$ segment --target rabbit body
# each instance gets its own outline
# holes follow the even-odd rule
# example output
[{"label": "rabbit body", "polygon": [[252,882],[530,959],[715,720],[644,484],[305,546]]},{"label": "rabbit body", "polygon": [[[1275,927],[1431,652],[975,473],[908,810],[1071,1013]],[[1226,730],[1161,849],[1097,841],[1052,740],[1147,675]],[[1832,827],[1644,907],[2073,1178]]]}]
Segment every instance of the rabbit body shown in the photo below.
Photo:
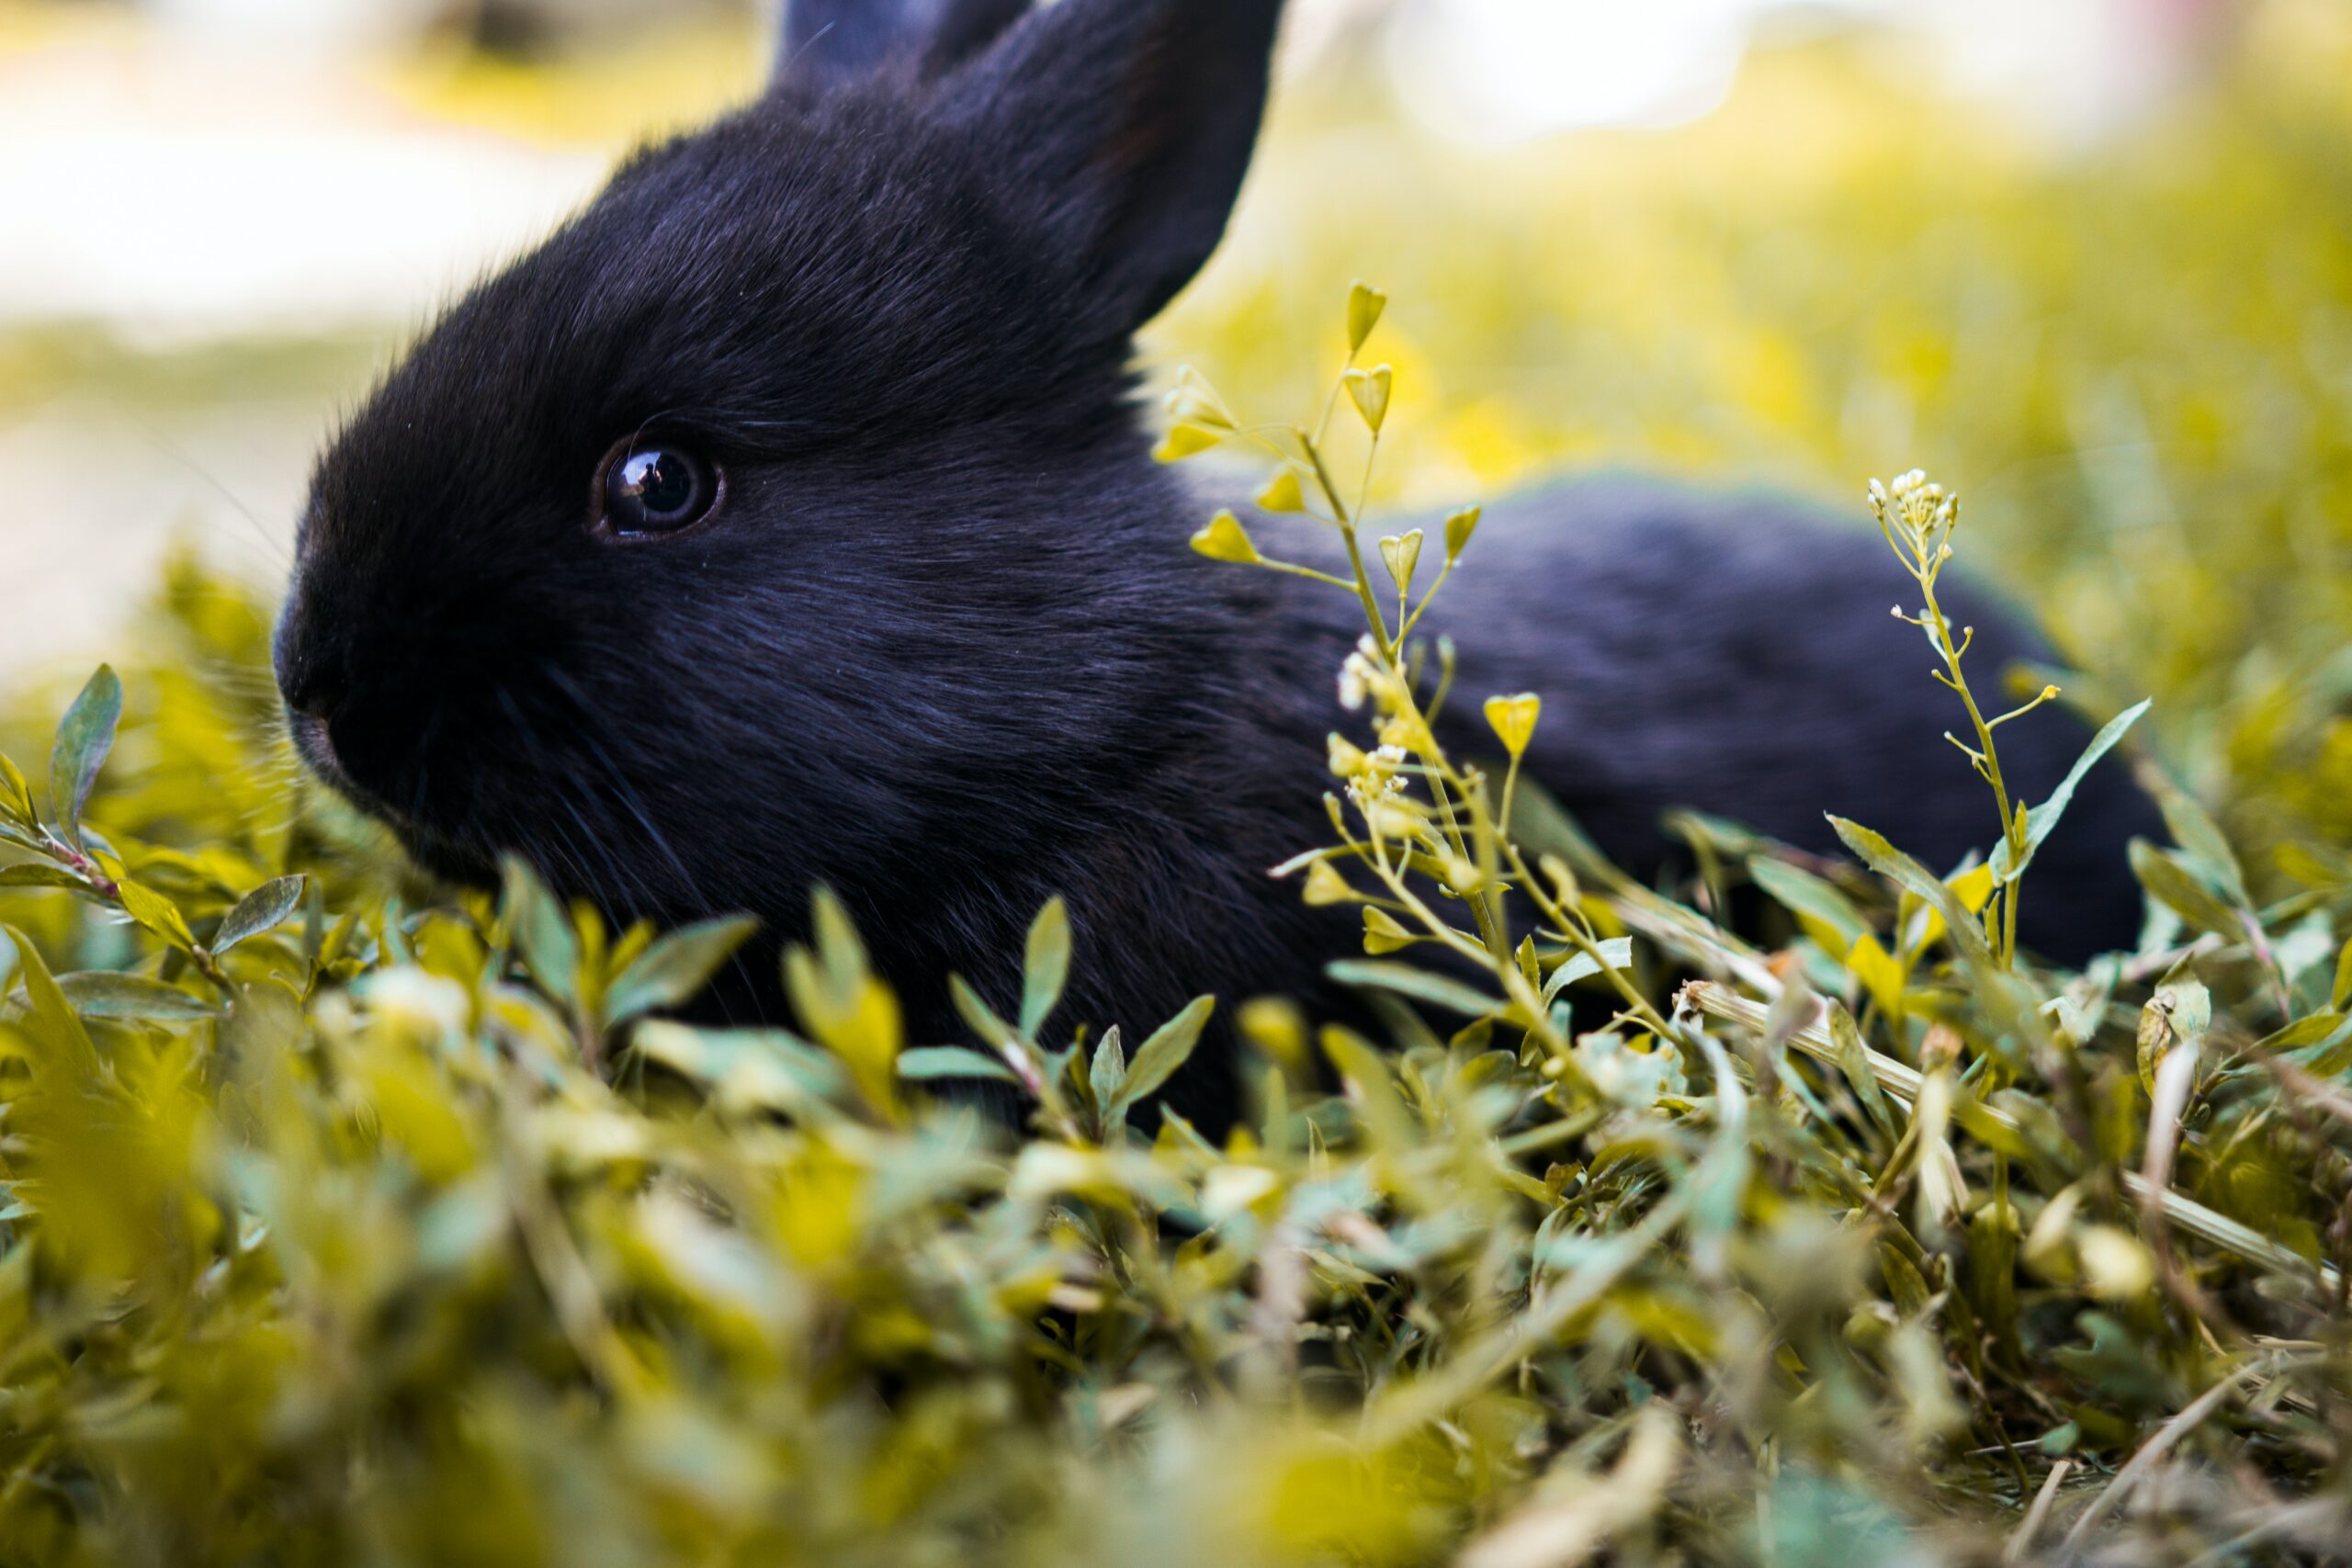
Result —
[{"label": "rabbit body", "polygon": [[[941,981],[952,967],[1009,1003],[1024,926],[1048,897],[1069,898],[1079,950],[1064,1018],[1148,1030],[1198,991],[1294,993],[1323,1005],[1322,965],[1351,946],[1352,913],[1306,908],[1268,868],[1329,836],[1319,790],[1338,668],[1362,629],[1353,601],[1317,584],[1205,563],[1184,547],[1202,507],[1149,453],[1132,394],[1130,339],[1215,249],[1256,136],[1280,0],[845,0],[795,8],[775,86],[757,105],[633,159],[563,231],[454,306],[348,423],[320,463],[277,646],[279,678],[303,755],[442,875],[481,881],[511,852],[621,919],[752,911],[777,938],[801,931],[812,883],[842,892],[922,1041],[959,1037]],[[1546,700],[1529,768],[1615,857],[1645,875],[1666,861],[1659,812],[1690,806],[1828,852],[1825,809],[1860,818],[1931,863],[1951,863],[1999,830],[1984,788],[1950,748],[1924,643],[1886,614],[1905,582],[1875,538],[1783,503],[1608,478],[1498,506],[1432,618],[1460,643],[1462,683],[1444,738],[1469,755],[1489,752],[1475,697],[1532,689]],[[2101,766],[2044,854],[2028,935],[2069,954],[2126,940],[2134,906],[2120,846],[2153,818],[2114,767]],[[2024,799],[2054,783],[2085,737],[2054,715],[2005,731],[2004,755]],[[2042,652],[2015,621],[1963,586],[1949,607],[1979,628],[1973,668]],[[721,1005],[740,1018],[778,1010],[771,964],[749,964]],[[1219,1075],[1197,1071],[1174,1098],[1213,1117],[1230,1102]]]}]

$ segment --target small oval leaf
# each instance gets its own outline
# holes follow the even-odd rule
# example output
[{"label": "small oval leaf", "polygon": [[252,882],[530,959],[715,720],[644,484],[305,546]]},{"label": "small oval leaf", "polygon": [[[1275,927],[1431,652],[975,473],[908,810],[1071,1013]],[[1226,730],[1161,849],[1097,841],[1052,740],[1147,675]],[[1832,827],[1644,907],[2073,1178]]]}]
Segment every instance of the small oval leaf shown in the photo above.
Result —
[{"label": "small oval leaf", "polygon": [[608,1024],[619,1024],[654,1011],[679,1007],[701,993],[718,972],[757,931],[758,921],[749,917],[735,917],[699,922],[662,935],[628,965],[607,989],[605,1012]]},{"label": "small oval leaf", "polygon": [[193,952],[197,944],[184,916],[173,902],[144,886],[125,878],[118,883],[119,897],[123,908],[138,924],[181,950]]},{"label": "small oval leaf", "polygon": [[1043,908],[1028,933],[1024,963],[1023,995],[1020,1019],[1022,1037],[1034,1041],[1058,1002],[1068,976],[1071,956],[1071,931],[1065,899],[1057,897]]},{"label": "small oval leaf", "polygon": [[1510,1006],[1506,1000],[1483,994],[1460,981],[1419,970],[1406,964],[1366,960],[1342,960],[1328,964],[1326,974],[1344,985],[1381,989],[1478,1019],[1504,1013]]},{"label": "small oval leaf", "polygon": [[1105,1031],[1096,1048],[1091,1064],[1090,1084],[1098,1106],[1106,1109],[1114,1103],[1126,1074],[1126,1064],[1119,1030],[1114,1024]]},{"label": "small oval leaf", "polygon": [[119,680],[110,666],[101,665],[71,705],[57,732],[51,758],[51,807],[61,836],[75,849],[82,849],[81,817],[96,780],[113,743],[121,716],[123,696]]},{"label": "small oval leaf", "polygon": [[1215,1008],[1215,998],[1205,995],[1193,999],[1175,1018],[1157,1031],[1140,1046],[1117,1092],[1114,1104],[1122,1109],[1130,1107],[1159,1089],[1190,1058]]},{"label": "small oval leaf", "polygon": [[14,762],[5,755],[0,755],[0,818],[29,829],[37,822],[37,814],[28,783]]},{"label": "small oval leaf", "polygon": [[579,941],[568,915],[531,866],[518,857],[508,855],[502,862],[503,886],[499,910],[501,919],[530,975],[547,996],[569,1002],[574,998],[578,987]]},{"label": "small oval leaf", "polygon": [[223,919],[209,947],[216,957],[250,938],[272,929],[289,918],[301,901],[307,879],[299,874],[273,879],[240,900]]},{"label": "small oval leaf", "polygon": [[963,1046],[918,1047],[902,1052],[898,1058],[898,1075],[910,1080],[983,1078],[1018,1084],[1020,1080],[1003,1063]]},{"label": "small oval leaf", "polygon": [[200,998],[149,976],[107,971],[73,973],[58,976],[56,983],[69,1003],[84,1017],[162,1021],[183,1021],[216,1016],[220,1009]]},{"label": "small oval leaf", "polygon": [[53,887],[89,891],[88,884],[82,878],[61,868],[35,863],[17,864],[0,867],[0,888]]}]

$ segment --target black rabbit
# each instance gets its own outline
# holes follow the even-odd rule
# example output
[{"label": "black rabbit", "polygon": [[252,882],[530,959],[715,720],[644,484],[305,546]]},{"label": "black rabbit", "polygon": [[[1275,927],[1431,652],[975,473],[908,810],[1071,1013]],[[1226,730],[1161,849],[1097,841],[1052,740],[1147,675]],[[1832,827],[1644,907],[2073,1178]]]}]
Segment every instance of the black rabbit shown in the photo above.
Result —
[{"label": "black rabbit", "polygon": [[[1326,835],[1318,783],[1355,606],[1323,587],[1203,562],[1186,547],[1203,507],[1149,456],[1132,391],[1130,336],[1194,275],[1218,242],[1258,133],[1280,0],[810,0],[793,10],[773,89],[716,126],[641,152],[560,233],[452,308],[335,439],[316,474],[276,655],[302,752],[440,874],[480,881],[510,851],[624,919],[752,910],[781,934],[802,928],[812,883],[842,890],[922,1040],[960,1036],[940,982],[951,966],[1006,991],[1026,922],[1051,894],[1069,896],[1080,948],[1066,1016],[1148,1029],[1196,991],[1312,993],[1353,926],[1265,874]],[[1465,689],[1544,695],[1531,769],[1626,866],[1649,874],[1665,860],[1659,812],[1689,805],[1827,851],[1825,808],[1863,820],[1929,862],[1949,864],[1998,834],[1985,792],[1950,750],[1923,642],[1887,614],[1905,584],[1876,538],[1776,502],[1614,479],[1583,482],[1493,511],[1442,615],[1460,637]],[[2086,784],[2026,902],[2029,943],[2068,956],[2129,940],[2136,908],[2121,850],[2154,817],[2112,762]],[[2027,799],[2053,784],[2085,737],[2051,715],[2013,729],[2004,753]],[[2043,650],[1996,604],[1956,587],[1946,606],[1977,628],[1975,668]],[[1177,1100],[1215,1114],[1227,1088],[1204,1067]]]}]

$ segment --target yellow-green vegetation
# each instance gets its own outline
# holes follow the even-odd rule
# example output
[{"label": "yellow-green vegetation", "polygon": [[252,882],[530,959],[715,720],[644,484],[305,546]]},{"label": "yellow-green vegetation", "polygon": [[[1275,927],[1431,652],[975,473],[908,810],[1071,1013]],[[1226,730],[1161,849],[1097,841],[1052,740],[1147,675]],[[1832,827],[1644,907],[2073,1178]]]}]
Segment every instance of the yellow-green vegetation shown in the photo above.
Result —
[{"label": "yellow-green vegetation", "polygon": [[[811,943],[784,956],[798,1030],[708,1030],[669,1020],[747,938],[745,921],[615,934],[511,863],[500,895],[418,907],[370,885],[277,807],[281,786],[235,741],[265,720],[260,612],[185,570],[166,602],[182,643],[125,735],[123,682],[101,668],[56,728],[44,791],[0,768],[8,994],[0,1019],[0,1562],[453,1562],[1563,1563],[1606,1551],[1695,1562],[1915,1560],[2186,1543],[2275,1557],[2344,1529],[2345,1283],[2352,954],[2335,929],[2352,889],[2318,886],[2260,908],[2224,836],[2185,792],[2165,791],[2178,850],[2137,847],[2153,913],[2141,949],[2070,977],[2022,966],[2002,920],[2066,799],[2007,805],[1994,730],[1981,713],[1933,587],[1958,529],[1957,501],[1916,473],[1871,491],[1978,743],[1961,746],[2000,799],[1989,858],[1940,877],[1860,823],[1838,828],[1876,878],[1820,866],[1711,822],[1689,829],[1783,908],[1774,953],[1612,871],[1517,771],[1541,705],[1506,693],[1485,701],[1502,776],[1445,754],[1429,720],[1455,693],[1450,648],[1413,626],[1476,543],[1476,511],[1374,540],[1329,456],[1343,409],[1377,456],[1396,374],[1355,364],[1386,302],[1359,285],[1348,306],[1349,362],[1311,425],[1249,426],[1196,375],[1172,394],[1171,458],[1255,438],[1274,460],[1260,505],[1345,542],[1347,576],[1284,563],[1223,512],[1194,540],[1214,559],[1317,576],[1360,603],[1368,629],[1341,672],[1329,844],[1282,867],[1311,902],[1361,905],[1367,956],[1337,964],[1388,1021],[1379,1043],[1261,999],[1243,1010],[1251,1113],[1215,1138],[1151,1103],[1203,1039],[1205,998],[1134,1046],[1057,1015],[1071,930],[1057,903],[1037,917],[1015,1021],[959,987],[971,1043],[910,1042],[838,902],[818,890]],[[995,1077],[1027,1111],[1018,1133],[926,1090]]]},{"label": "yellow-green vegetation", "polygon": [[[1527,153],[1509,182],[1456,179],[1443,154],[1360,125],[1363,177],[1282,141],[1255,220],[1310,239],[1276,257],[1250,237],[1168,331],[1204,372],[1171,376],[1170,457],[1251,456],[1258,512],[1203,518],[1203,570],[1306,570],[1365,616],[1332,708],[1329,837],[1283,870],[1305,899],[1362,908],[1365,953],[1343,961],[1385,1038],[1323,1029],[1275,1001],[1239,1010],[1250,1111],[1229,1134],[1162,1115],[1150,1091],[1196,1064],[1205,1005],[1125,1043],[1057,1009],[1069,928],[1040,911],[1016,1019],[970,1004],[967,1039],[911,1041],[830,897],[785,965],[797,1029],[710,1031],[668,1019],[744,938],[740,924],[613,933],[512,866],[496,897],[455,897],[407,881],[333,804],[301,797],[274,729],[265,607],[190,563],[174,569],[134,660],[1,725],[0,996],[0,1563],[1412,1564],[2315,1562],[2352,1539],[2352,735],[2344,651],[2352,518],[2352,108],[2319,62],[2352,60],[2322,7],[2265,6],[2239,82],[2134,149],[2045,169],[1802,57],[1773,62],[1728,113],[1709,183],[1662,181],[1639,143]],[[1458,690],[1417,615],[1478,557],[1476,509],[1388,525],[1398,497],[1452,505],[1559,457],[1605,452],[1860,484],[1919,456],[1972,503],[1912,473],[1871,491],[1923,650],[1920,691],[1986,785],[1984,856],[1924,867],[1860,822],[1839,826],[1857,862],[1838,866],[1686,818],[1704,874],[1690,888],[1645,888],[1601,863],[1515,762],[1545,717],[1532,696]],[[1947,550],[2034,593],[2085,674],[2059,679],[2159,791],[2174,844],[2134,852],[2150,913],[2141,947],[2072,976],[2037,968],[2008,934],[2066,801],[2009,798],[1998,746],[2052,679],[1976,667],[1935,605]],[[1812,127],[1822,155],[1796,173],[1743,163],[1741,128],[1775,114]],[[999,1077],[1018,1128],[936,1100],[943,1077]],[[1492,756],[1447,755],[1430,714],[1483,704]],[[1360,209],[1402,193],[1441,215],[1379,229]],[[1363,234],[1429,234],[1373,261]],[[1374,264],[1408,305],[1356,288]]]},{"label": "yellow-green vegetation", "polygon": [[1276,120],[1225,254],[1151,340],[1167,371],[1187,363],[1274,411],[1309,403],[1331,348],[1329,302],[1363,274],[1410,304],[1383,327],[1398,402],[1379,497],[1418,511],[1496,496],[1568,464],[1634,463],[1789,487],[1856,510],[1862,479],[1918,464],[1966,490],[1980,542],[1968,560],[2039,607],[2070,660],[2099,679],[2065,684],[2102,716],[2154,694],[2150,726],[2266,875],[2276,848],[2300,838],[2352,840],[2352,723],[2343,717],[2352,550],[2352,12],[2334,0],[2259,0],[2218,81],[2102,145],[2057,151],[2022,136],[1995,110],[1951,102],[1927,63],[1915,85],[1861,43],[1763,52],[1723,110],[1671,133],[1594,132],[1505,152],[1453,148],[1412,129],[1341,73],[1312,76],[1276,106]]}]

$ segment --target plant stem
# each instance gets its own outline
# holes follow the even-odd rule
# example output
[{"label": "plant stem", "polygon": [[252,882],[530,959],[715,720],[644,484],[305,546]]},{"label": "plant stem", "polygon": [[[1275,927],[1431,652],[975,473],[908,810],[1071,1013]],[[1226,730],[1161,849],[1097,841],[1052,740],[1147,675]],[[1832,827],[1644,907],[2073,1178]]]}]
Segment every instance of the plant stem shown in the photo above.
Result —
[{"label": "plant stem", "polygon": [[[2008,797],[1992,731],[1962,672],[1961,650],[1952,641],[1950,622],[1941,611],[1934,592],[1939,560],[1922,562],[1916,574],[1924,597],[1925,610],[1938,651],[1949,673],[1947,682],[1963,703],[1977,737],[1982,773],[1995,794],[2012,868],[2021,863],[2025,847],[2023,832]],[[2019,879],[2013,879],[1994,890],[2000,902],[1996,929],[1988,931],[1996,960],[2004,970],[2013,966],[2016,945]]]}]

